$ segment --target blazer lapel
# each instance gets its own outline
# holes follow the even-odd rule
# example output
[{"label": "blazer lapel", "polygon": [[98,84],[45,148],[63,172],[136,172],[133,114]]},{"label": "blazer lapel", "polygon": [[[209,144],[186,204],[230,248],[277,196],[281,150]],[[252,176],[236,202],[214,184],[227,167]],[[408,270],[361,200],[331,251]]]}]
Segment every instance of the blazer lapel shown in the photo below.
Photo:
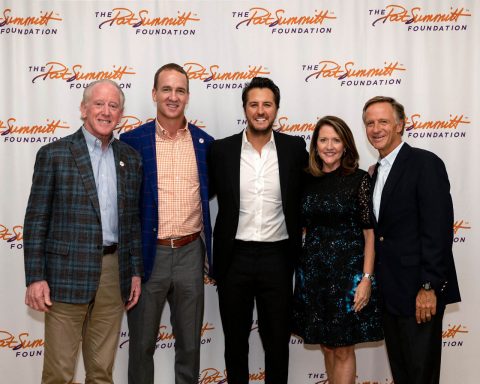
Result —
[{"label": "blazer lapel", "polygon": [[191,128],[190,123],[189,122],[188,127],[188,128],[192,138],[192,141],[196,158],[197,162],[197,164],[199,175],[200,173],[200,164],[206,162],[206,153],[204,143],[204,139],[200,136],[199,136],[195,130]]},{"label": "blazer lapel", "polygon": [[371,215],[373,219],[374,226],[376,227],[378,224],[378,222],[374,212],[373,205],[373,198],[374,190],[378,173],[379,163],[378,161],[376,164],[370,167],[374,167],[373,173],[371,176],[371,181],[370,196],[369,203]]},{"label": "blazer lapel", "polygon": [[289,156],[287,156],[288,151],[288,147],[282,138],[281,135],[274,131],[273,131],[278,161],[279,174],[281,194],[283,209],[285,213],[285,206],[287,193],[288,181],[288,174],[289,176],[288,167],[288,162]]},{"label": "blazer lapel", "polygon": [[[378,174],[379,162],[376,162],[375,165],[369,166],[372,167],[373,167],[373,174],[372,172],[371,177],[373,185],[376,183],[376,179]],[[373,195],[373,191],[372,189],[372,193]]]},{"label": "blazer lapel", "polygon": [[156,149],[155,134],[155,123],[153,123],[151,129],[147,129],[145,133],[145,140],[141,140],[144,142],[142,150],[143,163],[145,178],[144,182],[149,184],[150,186],[153,197],[153,202],[157,208],[158,206],[158,192],[157,169]]},{"label": "blazer lapel", "polygon": [[125,162],[128,159],[123,159],[122,154],[119,148],[117,140],[112,143],[116,173],[117,183],[117,201],[118,211],[119,217],[123,213],[125,202]]},{"label": "blazer lapel", "polygon": [[379,215],[379,222],[381,218],[386,206],[388,206],[389,202],[397,184],[406,168],[406,163],[408,159],[410,152],[411,147],[405,142],[396,157],[384,186],[382,193]]},{"label": "blazer lapel", "polygon": [[232,161],[233,161],[233,166],[230,175],[231,175],[230,179],[232,184],[233,198],[234,202],[239,210],[240,204],[240,173],[241,155],[241,151],[243,139],[243,131],[239,134],[238,134],[234,141],[230,152]]},{"label": "blazer lapel", "polygon": [[78,169],[85,188],[94,208],[99,220],[101,220],[100,210],[93,170],[88,149],[82,130],[80,128],[72,137],[72,144],[70,148]]}]

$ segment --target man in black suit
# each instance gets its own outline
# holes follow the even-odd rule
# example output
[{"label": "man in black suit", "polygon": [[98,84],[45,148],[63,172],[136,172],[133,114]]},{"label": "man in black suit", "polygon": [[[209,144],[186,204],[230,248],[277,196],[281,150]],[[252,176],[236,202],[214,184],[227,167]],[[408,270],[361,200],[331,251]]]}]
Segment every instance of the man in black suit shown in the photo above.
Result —
[{"label": "man in black suit", "polygon": [[376,273],[384,305],[384,328],[387,351],[395,384],[430,384],[439,383],[442,343],[442,320],[446,304],[460,301],[460,297],[452,251],[453,235],[453,208],[448,177],[444,164],[441,159],[431,152],[412,147],[401,141],[405,123],[404,107],[391,97],[377,96],[367,101],[363,109],[363,118],[369,143],[379,152],[380,159],[374,174],[373,209],[376,220],[375,235]]},{"label": "man in black suit", "polygon": [[225,339],[225,358],[227,374],[229,384],[247,384],[249,380],[248,360],[249,336],[252,325],[254,301],[257,307],[259,331],[265,352],[265,384],[287,384],[288,370],[293,262],[301,244],[301,231],[299,222],[301,173],[308,156],[303,139],[272,131],[280,102],[280,90],[269,78],[255,77],[243,91],[242,98],[247,127],[243,132],[214,142],[209,153],[209,169],[212,186],[217,195],[219,209],[214,230],[213,255],[213,275],[218,284],[219,304]]}]

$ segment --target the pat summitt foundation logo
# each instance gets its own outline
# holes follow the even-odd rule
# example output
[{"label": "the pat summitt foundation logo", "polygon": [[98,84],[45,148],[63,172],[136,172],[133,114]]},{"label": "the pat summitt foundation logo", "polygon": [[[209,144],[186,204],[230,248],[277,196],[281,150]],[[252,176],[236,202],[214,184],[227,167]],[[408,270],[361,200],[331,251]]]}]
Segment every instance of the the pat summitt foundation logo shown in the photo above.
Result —
[{"label": "the pat summitt foundation logo", "polygon": [[329,59],[325,59],[315,63],[302,65],[301,70],[306,73],[305,82],[325,80],[336,80],[340,86],[344,87],[357,86],[365,87],[376,86],[389,86],[401,84],[401,75],[407,71],[406,67],[397,60],[386,60],[381,63],[374,65],[368,65],[356,62],[355,60],[339,61]]},{"label": "the pat summitt foundation logo", "polygon": [[451,32],[467,30],[467,24],[463,24],[467,18],[471,18],[472,14],[469,9],[458,3],[447,8],[443,2],[430,3],[435,7],[427,9],[421,3],[408,7],[397,4],[389,4],[382,8],[376,8],[368,9],[368,13],[372,20],[371,25],[374,27],[379,27],[386,24],[400,24],[406,26],[408,32],[419,32],[423,31],[434,32]]},{"label": "the pat summitt foundation logo", "polygon": [[11,8],[0,8],[0,35],[8,35],[12,34],[19,35],[55,35],[59,32],[57,27],[63,20],[59,12],[51,9],[47,10],[42,10],[26,14],[22,14]]},{"label": "the pat summitt foundation logo", "polygon": [[262,28],[269,31],[272,34],[278,35],[299,34],[307,35],[310,34],[327,34],[332,33],[332,23],[337,17],[334,11],[327,9],[314,9],[308,10],[302,13],[293,13],[289,10],[282,8],[269,8],[258,6],[254,6],[247,10],[238,10],[232,12],[232,16],[236,23],[235,28],[239,30],[243,30],[249,28]]}]

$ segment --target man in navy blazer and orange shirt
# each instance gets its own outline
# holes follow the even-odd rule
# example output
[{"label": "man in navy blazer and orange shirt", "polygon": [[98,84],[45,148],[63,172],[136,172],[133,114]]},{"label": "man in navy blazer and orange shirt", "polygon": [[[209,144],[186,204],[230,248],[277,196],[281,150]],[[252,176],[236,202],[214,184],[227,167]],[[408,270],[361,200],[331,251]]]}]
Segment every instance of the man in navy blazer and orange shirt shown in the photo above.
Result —
[{"label": "man in navy blazer and orange shirt", "polygon": [[444,164],[440,158],[431,152],[413,147],[401,141],[405,125],[404,107],[391,97],[377,96],[367,101],[363,109],[363,119],[368,140],[379,153],[379,162],[373,175],[373,209],[375,216],[375,228],[376,274],[383,302],[385,339],[391,370],[395,384],[435,384],[439,382],[442,344],[442,321],[446,304],[461,301],[452,251],[453,237],[453,208],[448,177]]},{"label": "man in navy blazer and orange shirt", "polygon": [[122,135],[121,140],[129,144],[140,153],[143,161],[143,182],[140,200],[143,256],[145,275],[142,286],[142,293],[137,306],[128,313],[128,321],[130,335],[128,384],[154,383],[154,366],[153,357],[156,347],[162,310],[167,299],[170,306],[172,327],[175,338],[175,384],[194,384],[198,382],[200,362],[200,343],[204,304],[204,274],[205,246],[210,263],[211,231],[206,156],[212,137],[186,120],[184,111],[189,99],[189,81],[185,70],[177,64],[171,63],[160,67],[155,74],[152,96],[157,108],[156,119]]}]

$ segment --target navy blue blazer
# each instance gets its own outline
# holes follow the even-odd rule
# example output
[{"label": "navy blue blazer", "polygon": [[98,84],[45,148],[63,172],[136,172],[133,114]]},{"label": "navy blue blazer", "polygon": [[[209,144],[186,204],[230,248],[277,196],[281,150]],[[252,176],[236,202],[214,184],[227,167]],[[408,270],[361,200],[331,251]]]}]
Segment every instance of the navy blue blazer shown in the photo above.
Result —
[{"label": "navy blue blazer", "polygon": [[[439,309],[447,304],[461,301],[452,251],[453,237],[453,208],[448,177],[444,164],[440,158],[431,152],[412,147],[405,143],[398,153],[385,184],[382,193],[378,222],[374,219],[375,229],[376,274],[383,299],[385,310],[396,316],[414,316],[416,295],[424,282],[430,282],[435,290]],[[373,174],[373,183],[377,175]]]},{"label": "navy blue blazer", "polygon": [[[120,136],[120,140],[130,145],[140,153],[143,163],[143,180],[140,201],[140,207],[142,234],[142,249],[145,275],[144,282],[148,281],[153,268],[156,251],[158,216],[158,195],[157,166],[155,140],[155,119],[131,131],[125,133]],[[189,122],[188,127],[191,134],[196,157],[200,184],[200,191],[206,249],[210,269],[211,271],[211,242],[212,234],[209,205],[209,183],[206,157],[210,145],[214,139],[204,131]]]}]

